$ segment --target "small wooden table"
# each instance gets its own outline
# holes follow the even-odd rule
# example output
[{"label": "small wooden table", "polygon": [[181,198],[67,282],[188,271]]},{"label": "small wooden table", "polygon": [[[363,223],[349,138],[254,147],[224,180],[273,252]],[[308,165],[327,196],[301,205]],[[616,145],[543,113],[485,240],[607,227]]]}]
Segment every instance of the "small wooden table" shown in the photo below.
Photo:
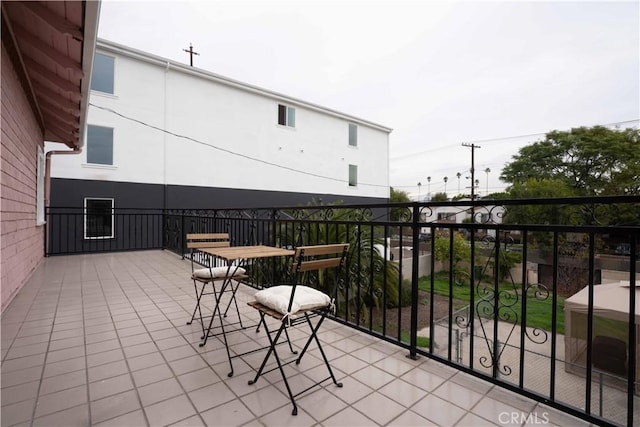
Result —
[{"label": "small wooden table", "polygon": [[[215,305],[214,310],[200,346],[204,346],[211,333],[214,318],[217,316],[220,322],[221,331],[218,335],[222,335],[228,358],[231,370],[228,375],[230,378],[233,374],[232,359],[245,354],[260,350],[260,349],[237,355],[231,356],[225,332],[222,312],[220,306],[223,293],[228,286],[234,286],[231,282],[233,279],[234,270],[247,264],[248,260],[287,256],[293,256],[296,252],[292,250],[262,245],[244,246],[226,247],[204,248],[198,250],[202,252],[220,259],[226,262],[228,267],[226,276],[220,289],[215,295]],[[238,288],[233,288],[233,297],[235,297],[235,292]]]},{"label": "small wooden table", "polygon": [[228,263],[238,260],[242,260],[273,257],[280,256],[291,256],[295,254],[296,251],[263,245],[257,245],[255,246],[237,246],[229,247],[203,248],[199,251],[206,253],[224,260]]}]

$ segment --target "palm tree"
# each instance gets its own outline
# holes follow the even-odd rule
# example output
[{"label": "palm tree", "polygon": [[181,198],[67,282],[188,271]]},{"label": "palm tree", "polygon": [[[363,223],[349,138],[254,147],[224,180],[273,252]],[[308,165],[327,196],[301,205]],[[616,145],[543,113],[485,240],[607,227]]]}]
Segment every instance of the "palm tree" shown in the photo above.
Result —
[{"label": "palm tree", "polygon": [[485,172],[487,176],[486,183],[486,191],[487,195],[489,194],[488,189],[489,188],[488,186],[489,174],[491,171],[489,167],[488,167],[483,171]]},{"label": "palm tree", "polygon": [[456,174],[458,181],[458,194],[460,194],[460,182],[461,174],[462,173],[458,172]]},{"label": "palm tree", "polygon": [[340,285],[338,311],[354,322],[358,316],[363,321],[368,315],[368,307],[388,308],[397,306],[402,303],[399,293],[401,285],[398,265],[384,257],[384,249],[386,242],[378,236],[382,233],[374,228],[363,226],[357,223],[362,213],[359,209],[341,208],[339,203],[327,206],[313,199],[307,206],[287,213],[289,218],[295,219],[293,225],[290,220],[282,223],[277,222],[274,226],[278,233],[278,245],[282,247],[289,246],[313,245],[345,242],[350,244],[345,281]]},{"label": "palm tree", "polygon": [[446,177],[443,178],[445,186],[444,187],[444,192],[446,195],[447,189],[447,187],[448,177],[444,176]]}]

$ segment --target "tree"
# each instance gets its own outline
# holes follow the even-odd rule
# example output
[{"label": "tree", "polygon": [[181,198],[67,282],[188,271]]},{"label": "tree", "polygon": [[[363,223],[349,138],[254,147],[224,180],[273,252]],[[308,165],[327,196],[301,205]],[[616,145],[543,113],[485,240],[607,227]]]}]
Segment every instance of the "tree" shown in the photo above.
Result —
[{"label": "tree", "polygon": [[435,246],[435,259],[439,261],[445,262],[450,260],[451,251],[450,248],[450,233],[453,233],[453,258],[450,262],[452,268],[454,272],[458,270],[458,265],[463,261],[469,261],[471,251],[467,241],[460,232],[450,230],[445,232],[440,232],[436,235],[434,244]]},{"label": "tree", "polygon": [[495,200],[510,199],[511,197],[510,193],[505,191],[506,192],[498,192],[489,194],[483,197],[482,198],[482,199],[487,200]]},{"label": "tree", "polygon": [[[399,207],[397,208],[392,208],[390,211],[390,221],[407,221],[411,216],[411,209],[404,207]],[[407,192],[394,189],[392,186],[390,189],[390,203],[407,203],[411,201]]]},{"label": "tree", "polygon": [[[522,224],[565,224],[569,223],[569,218],[573,215],[576,219],[580,216],[575,212],[576,208],[568,209],[564,206],[556,205],[514,205],[507,208],[503,223]],[[511,197],[515,199],[536,198],[559,198],[572,196],[573,191],[564,181],[549,179],[541,179],[539,180],[531,179],[523,183],[516,183],[511,187],[509,192]]]},{"label": "tree", "polygon": [[443,192],[444,193],[437,193],[432,197],[431,201],[436,202],[447,201],[448,199],[447,194]]},{"label": "tree", "polygon": [[407,192],[399,190],[397,190],[392,187],[390,187],[390,203],[402,203],[411,202],[411,200]]},{"label": "tree", "polygon": [[575,128],[570,131],[553,131],[546,134],[545,139],[521,148],[518,154],[513,156],[513,161],[506,164],[500,177],[502,181],[516,185],[529,185],[535,181],[552,180],[564,183],[571,191],[573,196],[616,195],[640,195],[640,132],[636,129],[615,130],[600,126],[589,128],[585,127]]}]

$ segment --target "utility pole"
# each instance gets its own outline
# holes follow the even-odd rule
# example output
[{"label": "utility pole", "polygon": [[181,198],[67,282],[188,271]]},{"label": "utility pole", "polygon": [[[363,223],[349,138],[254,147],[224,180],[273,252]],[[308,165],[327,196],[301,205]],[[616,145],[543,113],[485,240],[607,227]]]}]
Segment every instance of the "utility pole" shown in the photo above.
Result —
[{"label": "utility pole", "polygon": [[471,148],[471,170],[470,168],[471,176],[471,220],[473,224],[475,221],[475,209],[474,205],[475,197],[475,174],[474,176],[475,170],[475,149],[481,147],[472,143],[470,144],[466,143],[462,143],[462,146]]},{"label": "utility pole", "polygon": [[193,57],[194,55],[199,56],[199,53],[198,53],[194,51],[191,42],[189,48],[190,49],[183,49],[183,51],[189,53],[190,55],[190,66],[193,67]]}]

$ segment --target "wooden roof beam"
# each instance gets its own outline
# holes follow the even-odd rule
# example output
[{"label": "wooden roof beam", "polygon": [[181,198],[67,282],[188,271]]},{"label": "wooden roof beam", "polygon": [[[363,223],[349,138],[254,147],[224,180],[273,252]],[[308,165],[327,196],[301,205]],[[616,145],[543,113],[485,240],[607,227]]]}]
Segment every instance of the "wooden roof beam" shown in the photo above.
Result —
[{"label": "wooden roof beam", "polygon": [[66,35],[75,39],[75,40],[82,41],[84,37],[80,28],[67,20],[63,17],[56,14],[51,10],[38,2],[16,2],[21,6],[40,19],[44,23],[54,30],[62,34]]},{"label": "wooden roof beam", "polygon": [[40,82],[34,79],[33,84],[34,88],[39,97],[46,98],[47,101],[57,107],[69,112],[73,114],[76,110],[79,111],[79,103],[67,99],[51,89],[47,87]]},{"label": "wooden roof beam", "polygon": [[83,74],[81,64],[72,59],[48,45],[35,36],[23,27],[14,23],[13,27],[18,39],[25,42],[62,67],[70,71],[78,78],[83,78]]},{"label": "wooden roof beam", "polygon": [[73,129],[77,130],[79,126],[79,122],[78,118],[63,110],[55,107],[54,105],[47,103],[41,103],[42,110],[44,115],[56,120],[57,121],[63,123]]},{"label": "wooden roof beam", "polygon": [[51,116],[44,110],[43,114],[45,118],[45,122],[47,126],[47,129],[51,129],[53,132],[54,128],[58,133],[62,132],[71,138],[73,135],[77,136],[78,132],[77,128],[72,127],[61,122],[57,121],[57,119]]},{"label": "wooden roof beam", "polygon": [[73,144],[78,138],[78,132],[70,132],[57,126],[54,124],[47,123],[47,130],[48,130],[62,140],[53,142],[62,142],[68,145]]},{"label": "wooden roof beam", "polygon": [[44,97],[39,97],[38,102],[42,110],[47,109],[50,111],[60,111],[70,115],[76,118],[80,118],[80,112],[76,109],[74,110],[70,108],[64,108],[57,104]]},{"label": "wooden roof beam", "polygon": [[74,100],[79,101],[81,98],[80,87],[54,73],[32,59],[25,56],[24,60],[29,70],[34,73],[30,76],[33,78],[41,81],[41,83],[47,82],[58,87],[69,95],[73,97]]}]

